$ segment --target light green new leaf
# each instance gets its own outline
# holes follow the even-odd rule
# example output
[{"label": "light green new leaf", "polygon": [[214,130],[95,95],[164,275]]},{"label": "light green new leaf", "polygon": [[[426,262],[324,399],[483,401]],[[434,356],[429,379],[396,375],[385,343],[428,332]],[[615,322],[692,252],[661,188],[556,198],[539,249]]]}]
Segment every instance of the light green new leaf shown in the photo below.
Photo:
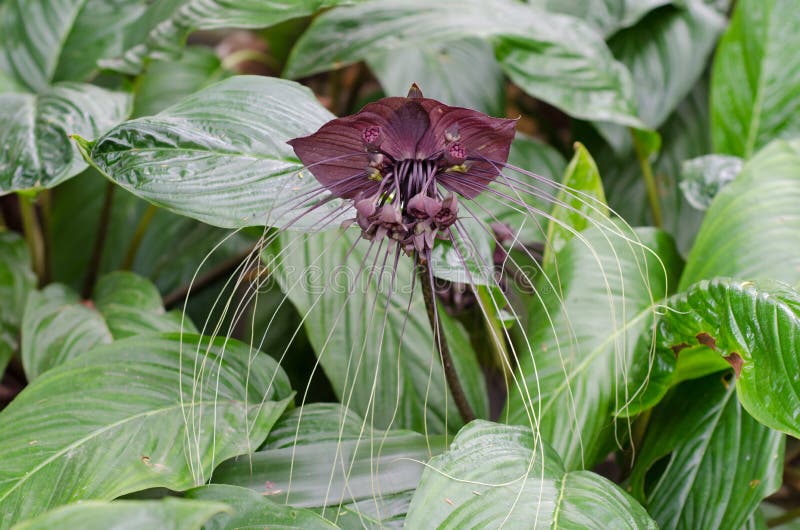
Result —
[{"label": "light green new leaf", "polygon": [[680,286],[682,290],[701,280],[721,276],[728,276],[746,280],[765,278],[781,281],[796,286],[800,281],[800,216],[800,141],[775,141],[746,163],[737,177],[718,193],[709,209],[688,259]]},{"label": "light green new leaf", "polygon": [[705,345],[716,351],[705,350],[707,356],[724,356],[737,372],[736,384],[739,400],[747,411],[761,423],[800,438],[800,360],[797,355],[800,344],[800,293],[783,284],[763,282],[754,283],[723,279],[697,283],[667,302],[673,310],[665,313],[659,325],[660,340],[664,348],[670,348],[678,352],[678,367],[681,367],[681,349],[690,346]]},{"label": "light green new leaf", "polygon": [[126,94],[107,90],[96,86],[77,83],[60,83],[44,90],[38,95],[12,92],[0,93],[0,181],[0,194],[19,190],[49,188],[83,171],[87,166],[68,136],[74,134],[91,137],[98,136],[127,117],[130,111],[130,97]]},{"label": "light green new leaf", "polygon": [[649,12],[661,6],[672,4],[675,0],[531,0],[529,4],[554,12],[566,14],[581,18],[598,28],[601,33],[607,37],[624,28],[634,25]]},{"label": "light green new leaf", "polygon": [[567,469],[588,468],[605,458],[615,441],[615,425],[623,437],[627,420],[615,418],[618,413],[626,414],[628,407],[636,408],[646,389],[656,361],[647,337],[655,325],[657,310],[663,299],[676,284],[681,262],[671,238],[664,233],[653,229],[620,230],[620,234],[594,228],[574,236],[539,277],[536,285],[539,296],[531,301],[526,340],[516,340],[520,361],[518,373],[526,388],[511,388],[506,410],[509,423],[530,425],[529,412],[536,413],[539,430],[544,440],[559,453]]},{"label": "light green new leaf", "polygon": [[692,206],[700,210],[706,210],[710,205],[713,199],[721,189],[735,178],[741,170],[743,162],[741,158],[727,155],[706,155],[684,161],[682,168],[681,181],[679,185],[686,198]]},{"label": "light green new leaf", "polygon": [[[644,505],[663,530],[713,528],[741,529],[763,498],[780,488],[783,467],[784,435],[760,425],[740,407],[733,388],[719,374],[679,384],[653,412],[643,444],[637,449],[635,463],[630,480],[631,491]],[[663,467],[660,475],[651,476],[654,467],[658,469]]]},{"label": "light green new leaf", "polygon": [[[274,248],[263,258],[269,269],[274,269],[278,283],[302,316],[306,316],[304,326],[321,366],[343,404],[358,413],[373,420],[375,427],[400,427],[435,433],[457,428],[460,424],[455,404],[448,390],[419,287],[419,277],[414,284],[410,256],[387,255],[386,245],[380,248],[360,238],[358,232],[335,230],[312,235],[283,234],[280,249]],[[481,418],[489,414],[483,376],[465,331],[456,321],[442,312],[441,317],[446,339],[453,345],[451,352],[470,404]]]},{"label": "light green new leaf", "polygon": [[364,420],[340,405],[314,403],[289,412],[276,423],[263,448],[250,458],[241,458],[223,463],[214,473],[213,482],[238,485],[249,488],[272,500],[317,510],[323,516],[343,528],[380,528],[401,526],[412,494],[420,480],[425,464],[431,456],[444,450],[446,443],[443,437],[429,436],[402,430],[380,431],[371,429]]},{"label": "light green new leaf", "polygon": [[609,213],[598,168],[590,154],[582,144],[575,142],[575,154],[566,169],[562,182],[564,187],[555,195],[548,225],[543,261],[546,266],[551,264],[556,255],[575,234],[592,226],[595,220],[603,221],[609,217]]},{"label": "light green new leaf", "polygon": [[[93,142],[80,141],[81,150],[101,172],[130,192],[156,205],[216,226],[235,227],[262,225],[282,226],[310,208],[310,201],[304,193],[318,188],[316,181],[303,167],[286,141],[311,133],[333,117],[318,101],[309,89],[291,81],[257,76],[237,76],[215,84],[185,98],[179,103],[154,116],[132,120],[118,126]],[[339,203],[333,202],[294,222],[292,228],[319,227],[319,220]]]},{"label": "light green new leaf", "polygon": [[796,30],[800,22],[800,11],[795,0],[742,0],[737,2],[731,25],[721,40],[714,62],[711,93],[712,113],[712,135],[716,152],[734,155],[747,159],[769,142],[777,138],[789,139],[800,135],[800,54],[796,53],[800,46],[800,33]]},{"label": "light green new leaf", "polygon": [[450,105],[470,108],[495,116],[504,116],[504,82],[502,70],[496,60],[491,45],[479,39],[470,38],[461,40],[429,43],[397,50],[369,59],[368,64],[380,82],[386,94],[392,96],[405,96],[412,83],[418,83],[426,96]]},{"label": "light green new leaf", "polygon": [[267,432],[292,399],[287,377],[272,359],[232,339],[222,338],[212,341],[197,335],[138,336],[101,346],[47,372],[27,387],[0,415],[0,454],[0,529],[60,505],[86,499],[109,500],[131,492],[158,486],[178,491],[204,483],[218,461],[252,451],[266,438]]},{"label": "light green new leaf", "polygon": [[396,50],[475,37],[491,41],[504,72],[526,92],[553,105],[575,117],[613,122],[636,127],[644,127],[636,116],[635,99],[629,72],[616,62],[599,34],[579,19],[538,9],[509,0],[486,2],[478,0],[450,0],[435,2],[416,0],[390,0],[334,9],[318,16],[293,49],[285,73],[290,78],[303,77],[359,61],[390,55]]},{"label": "light green new leaf", "polygon": [[467,425],[458,434],[447,452],[432,459],[428,464],[413,498],[405,523],[407,528],[463,529],[530,528],[605,530],[609,528],[632,529],[657,529],[656,525],[640,505],[611,481],[588,471],[567,472],[556,454],[527,428],[495,424],[478,420]]},{"label": "light green new leaf", "polygon": [[141,17],[141,21],[127,31],[124,52],[115,57],[99,61],[101,66],[129,74],[138,74],[147,57],[163,58],[177,54],[189,33],[195,30],[205,30],[227,28],[265,28],[293,18],[311,15],[321,8],[358,0],[236,0],[162,0],[151,3]]},{"label": "light green new leaf", "polygon": [[28,295],[36,286],[36,277],[32,270],[31,259],[26,243],[19,235],[13,232],[0,232],[0,301],[0,362],[0,377],[2,377],[6,365],[17,348],[19,328]]},{"label": "light green new leaf", "polygon": [[221,512],[230,511],[230,507],[219,502],[167,498],[159,501],[122,501],[110,502],[90,501],[61,507],[14,526],[12,530],[50,530],[58,528],[65,529],[96,530],[123,530],[142,529],[165,530],[205,530],[207,521]]},{"label": "light green new leaf", "polygon": [[97,59],[122,52],[122,36],[125,29],[138,22],[145,10],[148,2],[140,0],[122,0],[111,2],[104,0],[12,0],[7,3],[0,28],[0,65],[5,64],[6,73],[35,92],[45,92],[50,84],[59,81],[85,81],[96,69]]},{"label": "light green new leaf", "polygon": [[310,510],[275,503],[263,495],[252,490],[232,485],[212,484],[186,491],[185,498],[212,503],[223,503],[228,506],[231,513],[224,513],[217,515],[203,526],[203,530],[259,530],[277,528],[284,530],[335,530],[339,527]]},{"label": "light green new leaf", "polygon": [[94,302],[82,303],[78,294],[63,284],[51,284],[41,291],[30,293],[23,319],[21,356],[26,375],[30,382],[45,371],[87,351],[98,345],[140,334],[164,332],[176,332],[193,333],[197,331],[189,318],[183,319],[179,311],[166,313],[161,303],[161,297],[154,285],[138,275],[123,271],[117,271],[101,278],[96,284]]}]

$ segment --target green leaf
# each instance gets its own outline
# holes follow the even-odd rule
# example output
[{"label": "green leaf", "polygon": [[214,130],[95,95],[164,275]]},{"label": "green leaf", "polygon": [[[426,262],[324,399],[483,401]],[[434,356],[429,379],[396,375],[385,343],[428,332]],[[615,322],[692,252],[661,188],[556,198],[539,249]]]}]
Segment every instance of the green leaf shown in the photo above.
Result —
[{"label": "green leaf", "polygon": [[648,13],[659,7],[673,3],[673,0],[532,0],[528,3],[534,6],[543,8],[549,11],[571,15],[585,20],[597,28],[601,33],[607,37],[624,28],[632,26]]},{"label": "green leaf", "polygon": [[136,274],[123,271],[117,271],[102,277],[95,286],[94,301],[98,311],[102,314],[111,333],[116,340],[143,333],[172,331],[195,332],[194,326],[188,319],[184,320],[180,312],[165,312],[158,289],[151,282]]},{"label": "green leaf", "polygon": [[636,407],[647,387],[654,362],[646,336],[655,324],[657,310],[670,289],[676,284],[681,262],[671,238],[664,233],[653,229],[614,232],[592,228],[571,239],[537,280],[537,291],[541,296],[532,300],[526,340],[516,342],[520,358],[518,373],[525,387],[510,389],[506,412],[509,422],[530,425],[529,412],[536,412],[539,430],[544,440],[559,453],[567,469],[588,468],[605,458],[615,441],[614,422],[620,421],[619,429],[625,430],[624,420],[614,419],[618,413],[626,413],[626,407]]},{"label": "green leaf", "polygon": [[225,0],[165,0],[148,4],[148,8],[141,16],[141,21],[126,33],[124,52],[117,57],[101,60],[101,66],[129,74],[137,74],[148,57],[162,58],[178,54],[189,33],[196,30],[222,29],[235,27],[242,28],[262,28],[271,26],[290,19],[310,15],[320,8],[350,2],[346,0],[273,0],[266,2],[259,0],[243,0],[236,2]]},{"label": "green leaf", "polygon": [[[374,427],[411,428],[427,432],[438,433],[460,426],[457,410],[447,388],[418,284],[414,284],[411,258],[405,255],[395,256],[359,237],[358,232],[335,230],[312,235],[282,234],[280,249],[274,248],[263,258],[268,268],[276,270],[276,279],[304,320],[304,326],[321,366],[343,404],[375,422]],[[441,319],[447,342],[459,344],[451,353],[473,410],[480,416],[488,416],[488,406],[482,373],[463,327],[442,312]]]},{"label": "green leaf", "polygon": [[[667,302],[672,310],[664,314],[659,325],[659,334],[663,347],[679,351],[685,346],[705,345],[710,347],[704,352],[708,356],[724,356],[737,372],[736,384],[739,399],[746,410],[761,423],[800,438],[800,381],[798,377],[800,366],[796,353],[800,347],[800,293],[783,284],[742,282],[726,279],[717,279],[697,283]],[[678,353],[678,367],[682,363]]]},{"label": "green leaf", "polygon": [[[715,375],[687,382],[675,388],[653,412],[643,444],[638,450],[630,481],[633,493],[639,498],[662,529],[741,528],[763,499],[780,488],[783,466],[784,436],[761,425],[743,411],[733,390],[720,375]],[[659,476],[649,476],[655,466],[664,469]]]},{"label": "green leaf", "polygon": [[495,116],[504,116],[504,83],[502,71],[495,58],[491,45],[479,39],[469,38],[446,42],[433,42],[396,50],[369,59],[368,64],[380,82],[386,94],[392,96],[405,96],[412,83],[417,83],[423,90],[426,97],[436,99],[449,105],[471,108]]},{"label": "green leaf", "polygon": [[[469,206],[473,214],[483,223],[488,226],[497,222],[507,224],[520,240],[527,243],[544,240],[548,221],[545,214],[551,209],[551,202],[533,193],[523,193],[515,199],[525,201],[529,208],[522,208],[506,200],[500,200],[492,193],[483,193],[474,199],[475,206]],[[563,156],[550,145],[518,132],[512,144],[508,160],[509,164],[540,176],[552,183],[559,182],[565,170],[567,163]],[[523,173],[507,168],[505,173],[511,177],[522,182],[527,186],[535,188],[541,186],[539,180]],[[503,181],[490,184],[491,188],[505,194],[509,189]],[[543,190],[547,194],[551,194],[552,190]]]},{"label": "green leaf", "polygon": [[76,83],[59,83],[37,95],[24,93],[0,93],[0,143],[3,147],[0,151],[0,194],[18,190],[50,188],[83,171],[87,166],[68,137],[73,134],[93,137],[99,135],[126,118],[130,111],[130,97],[126,94],[110,91],[96,86]]},{"label": "green leaf", "polygon": [[275,503],[262,495],[252,490],[230,485],[212,484],[187,491],[184,497],[212,503],[223,503],[232,508],[232,513],[219,514],[203,526],[203,530],[224,530],[228,529],[247,530],[255,530],[277,528],[284,530],[335,530],[339,527],[310,510]]},{"label": "green leaf", "polygon": [[[162,293],[168,293],[188,283],[197,271],[200,263],[206,258],[203,273],[242,253],[253,243],[244,233],[231,234],[227,231],[158,208],[151,219],[137,250],[131,269],[154,282]],[[91,168],[54,189],[50,221],[47,230],[51,252],[52,279],[76,289],[82,288],[91,256],[89,252],[74,252],[75,248],[91,248],[95,241],[107,187],[115,185]],[[122,268],[136,230],[149,204],[133,195],[116,189],[112,198],[112,207],[106,229],[107,233],[98,273],[103,274]]]},{"label": "green leaf", "polygon": [[526,92],[555,106],[574,117],[607,121],[638,127],[643,126],[636,116],[635,101],[630,75],[623,66],[615,61],[602,39],[592,28],[577,18],[548,12],[507,0],[488,3],[477,0],[428,2],[420,0],[390,0],[334,9],[318,16],[293,49],[285,73],[290,78],[304,77],[362,60],[390,54],[408,47],[444,43],[469,37],[477,37],[493,42],[496,55],[505,73]]},{"label": "green leaf", "polygon": [[24,240],[17,233],[0,231],[0,299],[2,303],[0,307],[0,379],[5,369],[6,365],[17,349],[18,343],[18,334],[28,294],[36,287],[36,277],[32,270],[31,259],[28,249]]},{"label": "green leaf", "polygon": [[563,187],[555,197],[548,224],[543,261],[546,267],[553,261],[554,257],[575,234],[592,226],[595,220],[603,221],[609,217],[602,181],[597,166],[590,154],[582,144],[576,142],[574,146],[575,154],[566,169],[562,181]]},{"label": "green leaf", "polygon": [[250,347],[229,338],[213,340],[193,335],[139,336],[101,346],[45,373],[31,384],[0,414],[0,430],[5,434],[0,442],[0,528],[39,514],[55,506],[86,499],[109,500],[131,492],[153,487],[181,490],[206,482],[216,462],[251,451],[266,438],[268,430],[292,399],[286,376],[271,357],[254,353]]},{"label": "green leaf", "polygon": [[80,142],[83,152],[101,172],[130,192],[163,208],[216,226],[233,227],[264,225],[281,226],[301,216],[291,228],[319,227],[319,221],[335,207],[335,202],[315,210],[313,214],[299,215],[310,207],[296,198],[318,187],[314,178],[302,171],[302,166],[286,141],[310,133],[334,117],[321,106],[310,90],[294,82],[258,76],[237,76],[207,87],[156,115],[126,122],[93,142]]},{"label": "green leaf", "polygon": [[149,63],[145,73],[139,77],[135,89],[134,117],[153,115],[177,103],[183,98],[220,79],[226,75],[222,67],[220,59],[212,49],[200,46],[190,46],[184,50],[180,58],[176,60],[162,60]]},{"label": "green leaf", "polygon": [[184,500],[167,498],[159,501],[122,501],[110,502],[90,501],[61,507],[14,526],[12,530],[50,530],[56,528],[90,530],[128,530],[133,528],[167,530],[202,530],[206,528],[204,524],[216,514],[231,509],[222,503],[196,500]]},{"label": "green leaf", "polygon": [[800,254],[796,250],[800,245],[800,218],[797,206],[800,202],[800,141],[775,141],[746,163],[735,180],[720,191],[709,208],[688,260],[679,288],[683,289],[701,280],[721,276],[728,276],[746,280],[768,278],[794,285],[800,283]]},{"label": "green leaf", "polygon": [[[706,82],[700,81],[659,130],[663,142],[659,154],[651,164],[658,181],[664,229],[674,237],[678,247],[684,255],[689,252],[703,218],[704,212],[697,210],[690,205],[678,187],[684,160],[710,153],[711,147],[708,120],[708,90]],[[599,166],[609,204],[614,211],[633,225],[643,225],[652,224],[652,219],[640,166],[632,152],[621,158],[610,149],[590,148]]]},{"label": "green leaf", "polygon": [[47,370],[89,350],[100,344],[112,342],[112,337],[102,316],[96,311],[81,303],[78,294],[66,286],[59,284],[51,284],[41,291],[31,292],[23,318],[21,356],[27,379],[31,381]]},{"label": "green leaf", "polygon": [[699,210],[706,210],[722,187],[732,181],[741,170],[743,162],[741,158],[727,155],[707,155],[683,161],[680,187],[689,203]]},{"label": "green leaf", "polygon": [[531,429],[496,424],[478,420],[464,427],[456,437],[449,451],[432,459],[426,468],[411,504],[405,524],[409,528],[461,529],[466,528],[529,528],[590,529],[624,528],[629,529],[653,529],[657,528],[643,508],[632,498],[609,480],[588,471],[566,472],[557,455],[532,435]]},{"label": "green leaf", "polygon": [[6,62],[6,71],[34,92],[45,92],[51,83],[59,81],[83,81],[95,71],[98,59],[121,51],[122,35],[125,29],[139,22],[147,3],[140,0],[123,0],[110,3],[104,0],[14,0],[6,2],[7,7],[3,15],[0,33],[0,64]]},{"label": "green leaf", "polygon": [[721,40],[713,66],[711,97],[712,135],[716,152],[749,158],[759,149],[775,138],[791,138],[800,135],[800,56],[795,52],[800,46],[800,34],[796,31],[800,18],[796,3],[792,0],[742,0],[737,2],[733,18],[727,31]]},{"label": "green leaf", "polygon": [[197,333],[190,319],[183,319],[180,312],[165,313],[160,295],[154,286],[144,278],[129,272],[119,271],[104,276],[97,282],[94,300],[83,303],[77,293],[65,285],[51,284],[41,291],[34,291],[29,297],[22,324],[22,341],[21,356],[27,379],[31,381],[49,369],[90,350],[95,346],[136,335],[163,332]]},{"label": "green leaf", "polygon": [[316,509],[325,517],[343,528],[383,528],[390,522],[402,524],[412,493],[419,482],[426,460],[444,449],[445,441],[440,437],[399,430],[373,431],[364,420],[338,404],[310,404],[286,414],[275,426],[263,449],[248,458],[231,460],[220,465],[214,472],[214,483],[225,483],[247,487],[268,498],[291,505]]},{"label": "green leaf", "polygon": [[690,0],[684,8],[667,7],[653,12],[634,26],[617,33],[609,42],[609,46],[616,58],[628,67],[633,77],[637,95],[639,115],[645,124],[654,129],[660,127],[697,82],[705,70],[708,59],[725,25],[725,19],[713,9],[695,0]]}]

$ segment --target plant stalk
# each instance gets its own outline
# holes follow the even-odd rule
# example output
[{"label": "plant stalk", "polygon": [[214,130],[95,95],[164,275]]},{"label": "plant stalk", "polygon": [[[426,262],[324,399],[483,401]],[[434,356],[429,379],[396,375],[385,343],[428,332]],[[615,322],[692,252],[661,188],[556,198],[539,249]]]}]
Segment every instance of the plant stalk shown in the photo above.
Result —
[{"label": "plant stalk", "polygon": [[153,217],[159,208],[151,204],[148,207],[143,214],[137,226],[128,248],[121,268],[124,270],[130,270],[132,267],[142,240]]},{"label": "plant stalk", "polygon": [[462,420],[467,423],[477,418],[469,403],[453,363],[448,344],[442,330],[435,297],[431,283],[432,276],[428,263],[419,260],[419,269],[420,283],[429,321],[434,337],[434,341],[439,352],[447,383],[453,397]]},{"label": "plant stalk", "polygon": [[31,254],[34,271],[41,286],[45,275],[45,245],[40,223],[36,213],[33,200],[19,194],[19,206],[21,219],[22,219],[24,235]]},{"label": "plant stalk", "polygon": [[95,239],[90,260],[84,280],[82,292],[82,296],[85,300],[90,298],[99,272],[104,246],[106,240],[108,228],[113,202],[113,196],[116,185],[108,181],[106,188]]},{"label": "plant stalk", "polygon": [[645,147],[631,128],[631,134],[637,159],[639,163],[646,188],[649,203],[655,227],[663,228],[663,221],[657,182]]}]

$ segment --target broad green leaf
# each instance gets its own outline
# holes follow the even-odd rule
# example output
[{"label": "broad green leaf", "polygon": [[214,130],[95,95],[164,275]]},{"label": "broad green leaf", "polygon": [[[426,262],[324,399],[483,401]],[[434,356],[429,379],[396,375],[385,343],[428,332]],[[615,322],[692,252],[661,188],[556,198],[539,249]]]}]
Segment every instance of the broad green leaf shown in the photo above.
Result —
[{"label": "broad green leaf", "polygon": [[543,186],[541,182],[558,183],[564,173],[567,163],[561,154],[548,144],[518,132],[512,144],[508,160],[508,164],[531,174],[526,174],[507,166],[502,175],[489,188],[509,196],[509,184],[513,183],[512,179],[523,183],[529,188],[542,190],[541,194],[520,191],[518,195],[510,191],[510,196],[518,201],[523,201],[528,207],[517,205],[490,192],[481,194],[474,200],[474,204],[465,205],[481,222],[488,226],[494,223],[502,223],[507,225],[521,242],[530,243],[543,240],[545,236],[548,222],[546,215],[551,208],[552,199],[547,200],[556,194],[555,184]]},{"label": "broad green leaf", "polygon": [[800,55],[794,52],[800,47],[800,34],[796,29],[800,21],[800,13],[794,0],[742,0],[737,2],[732,22],[721,41],[714,61],[711,90],[711,103],[712,135],[716,152],[738,156],[747,159],[769,142],[777,138],[789,139],[800,135]]},{"label": "broad green leaf", "polygon": [[495,116],[504,116],[504,81],[502,71],[495,58],[491,45],[479,39],[469,38],[446,42],[434,42],[396,50],[369,59],[368,64],[380,82],[386,94],[392,96],[405,96],[412,83],[417,83],[422,89],[426,97],[436,99],[446,104],[474,109]]},{"label": "broad green leaf", "polygon": [[543,262],[547,265],[555,259],[554,257],[575,234],[592,226],[594,220],[602,221],[609,217],[602,181],[594,160],[583,145],[576,142],[574,155],[566,169],[562,182],[564,187],[555,195],[548,225]]},{"label": "broad green leaf", "polygon": [[668,304],[672,310],[665,313],[659,325],[660,340],[664,347],[678,351],[678,367],[681,363],[680,350],[686,346],[704,345],[710,347],[704,353],[709,356],[723,356],[734,366],[739,400],[747,411],[761,423],[800,438],[800,361],[796,355],[800,344],[800,293],[785,285],[766,282],[753,283],[724,279],[717,279],[697,283],[669,300]]},{"label": "broad green leaf", "polygon": [[50,188],[79,173],[87,167],[68,136],[74,134],[91,137],[99,135],[126,118],[130,111],[130,97],[126,94],[110,91],[96,86],[76,83],[60,83],[44,90],[38,95],[12,92],[0,93],[0,155],[0,194],[18,190]]},{"label": "broad green leaf", "polygon": [[[410,256],[389,254],[385,245],[380,247],[360,238],[356,230],[335,230],[312,235],[289,233],[281,236],[281,249],[274,248],[264,259],[268,269],[275,269],[277,282],[304,319],[304,326],[321,366],[343,404],[374,422],[375,427],[400,427],[435,433],[460,426],[457,409],[448,391],[419,288],[419,279],[414,283]],[[485,417],[489,412],[482,374],[463,327],[442,312],[441,319],[448,342],[460,345],[450,349],[469,401],[478,416]]]},{"label": "broad green leaf", "polygon": [[12,530],[51,530],[55,528],[89,530],[122,530],[141,529],[174,530],[203,530],[208,527],[204,524],[217,514],[230,510],[230,507],[219,502],[167,498],[159,501],[122,501],[110,502],[90,501],[61,507],[14,526]]},{"label": "broad green leaf", "polygon": [[506,528],[601,529],[615,528],[636,529],[656,529],[656,525],[640,505],[611,481],[588,471],[567,472],[556,454],[539,440],[528,428],[495,424],[479,420],[466,425],[456,437],[449,451],[432,459],[427,465],[408,512],[406,527],[448,529],[479,528],[485,529]]},{"label": "broad green leaf", "polygon": [[232,339],[222,338],[211,341],[198,335],[171,335],[134,337],[98,347],[36,378],[0,415],[0,451],[4,455],[0,463],[0,528],[37,515],[56,506],[86,499],[109,500],[131,492],[154,487],[182,490],[205,482],[218,461],[251,451],[265,439],[270,428],[292,399],[287,377],[273,360]]},{"label": "broad green leaf", "polygon": [[[664,229],[674,237],[678,247],[684,255],[689,252],[702,220],[704,212],[697,210],[690,205],[678,187],[684,160],[710,153],[711,147],[708,120],[708,87],[702,80],[659,129],[663,142],[659,153],[651,165],[658,181]],[[590,148],[600,169],[609,205],[622,217],[634,226],[652,224],[651,216],[640,166],[632,152],[621,158],[610,149]]]},{"label": "broad green leaf", "polygon": [[725,19],[713,9],[695,0],[690,0],[683,8],[667,7],[656,11],[647,16],[634,26],[617,33],[609,42],[609,46],[617,59],[627,66],[633,76],[638,103],[639,116],[645,124],[654,129],[660,127],[701,77],[714,46],[725,25]]},{"label": "broad green leaf", "polygon": [[0,231],[0,301],[0,362],[0,379],[8,362],[17,349],[18,343],[18,333],[29,292],[36,288],[36,278],[32,270],[30,253],[25,242],[17,233]]},{"label": "broad green leaf", "polygon": [[735,180],[720,191],[707,211],[705,219],[688,259],[686,269],[681,279],[680,290],[701,280],[721,276],[728,276],[746,280],[768,278],[795,285],[800,281],[800,254],[796,250],[800,245],[800,211],[797,207],[800,202],[800,141],[775,141],[746,163]]},{"label": "broad green leaf", "polygon": [[290,81],[256,76],[237,76],[207,87],[156,115],[129,121],[115,128],[93,142],[80,141],[82,151],[101,172],[130,192],[163,208],[216,226],[233,227],[264,225],[282,226],[301,217],[292,224],[292,228],[319,227],[319,220],[335,206],[317,208],[313,214],[301,215],[311,204],[300,196],[319,187],[313,177],[302,171],[302,166],[286,141],[312,132],[333,117],[317,100],[309,89]]},{"label": "broad green leaf", "polygon": [[[642,446],[637,449],[635,463],[630,482],[633,494],[641,500],[662,529],[741,528],[763,499],[780,488],[783,466],[784,436],[761,425],[748,415],[739,404],[732,386],[718,374],[678,385],[653,412]],[[664,469],[659,475],[651,476],[653,467]]]},{"label": "broad green leaf", "polygon": [[272,0],[268,2],[261,0],[241,0],[234,2],[227,0],[163,0],[149,4],[148,8],[141,16],[140,22],[127,31],[125,37],[126,48],[119,56],[99,61],[101,66],[129,74],[137,74],[148,57],[161,58],[178,54],[189,33],[195,30],[205,30],[237,27],[242,28],[259,28],[268,27],[293,18],[309,16],[321,8],[354,1],[342,0]]},{"label": "broad green leaf", "polygon": [[141,0],[122,0],[109,3],[105,0],[9,0],[4,13],[0,30],[0,55],[4,55],[0,63],[6,62],[6,71],[34,92],[43,92],[55,81],[83,81],[95,71],[97,59],[121,52],[122,34],[125,29],[136,23],[145,10],[148,2]]},{"label": "broad green leaf", "polygon": [[411,495],[419,482],[426,460],[445,449],[445,441],[438,436],[426,437],[421,434],[402,430],[374,431],[359,417],[338,404],[310,404],[285,414],[270,434],[264,447],[250,458],[241,458],[223,463],[215,471],[213,479],[215,483],[233,484],[249,488],[272,500],[317,510],[325,517],[343,528],[379,528],[401,526]]},{"label": "broad green leaf", "polygon": [[274,528],[285,530],[335,530],[339,527],[310,510],[275,503],[268,498],[252,490],[236,486],[217,484],[211,484],[190,490],[184,494],[186,498],[212,503],[223,503],[230,507],[232,513],[220,513],[203,526],[203,530],[260,530]]},{"label": "broad green leaf", "polygon": [[415,46],[424,46],[475,37],[491,41],[504,72],[526,92],[553,105],[575,117],[613,122],[638,127],[643,126],[636,116],[635,101],[630,75],[623,66],[615,61],[602,39],[592,28],[577,18],[548,12],[508,0],[487,3],[479,0],[430,2],[419,0],[390,0],[334,9],[319,16],[295,46],[284,74],[292,78],[303,77],[366,59],[391,55],[394,51]]},{"label": "broad green leaf", "polygon": [[218,81],[226,75],[222,67],[220,59],[212,49],[200,46],[192,46],[185,49],[179,59],[155,61],[149,63],[145,72],[139,78],[135,88],[134,117],[153,115],[177,103],[182,99],[213,82]]},{"label": "broad green leaf", "polygon": [[158,289],[151,282],[136,274],[123,271],[117,271],[102,277],[95,287],[93,298],[96,308],[102,315],[115,340],[147,332],[162,332],[173,331],[194,332],[194,327],[190,321],[184,321],[180,312],[165,312]]},{"label": "broad green leaf", "polygon": [[653,229],[614,232],[592,228],[572,238],[537,280],[538,297],[531,301],[526,339],[516,341],[520,363],[517,372],[525,386],[511,388],[504,418],[513,423],[530,424],[529,411],[537,414],[538,427],[544,440],[559,453],[567,469],[589,468],[603,459],[615,442],[615,422],[623,435],[626,419],[615,419],[616,414],[636,405],[647,387],[653,358],[647,335],[652,329],[662,300],[676,284],[681,262],[671,238],[664,233]]},{"label": "broad green leaf", "polygon": [[582,18],[597,28],[601,33],[607,37],[624,28],[634,25],[649,12],[661,6],[672,4],[674,0],[532,0],[528,3],[534,6],[543,8],[553,12],[562,13]]},{"label": "broad green leaf", "polygon": [[707,155],[683,161],[680,187],[689,203],[699,210],[706,210],[722,187],[732,181],[741,170],[743,162],[741,158],[727,155]]},{"label": "broad green leaf", "polygon": [[22,340],[21,355],[27,379],[32,380],[51,368],[88,351],[95,346],[136,335],[163,332],[179,332],[192,333],[197,332],[191,320],[182,318],[180,311],[166,313],[161,303],[161,297],[154,285],[134,273],[119,271],[103,276],[96,285],[94,301],[82,302],[78,294],[63,284],[51,284],[41,291],[32,292],[29,297],[22,323]]},{"label": "broad green leaf", "polygon": [[21,356],[27,379],[31,381],[47,370],[89,350],[100,344],[112,342],[112,336],[102,316],[96,311],[81,303],[79,295],[66,286],[59,284],[51,284],[41,291],[34,291],[29,297],[22,324]]}]

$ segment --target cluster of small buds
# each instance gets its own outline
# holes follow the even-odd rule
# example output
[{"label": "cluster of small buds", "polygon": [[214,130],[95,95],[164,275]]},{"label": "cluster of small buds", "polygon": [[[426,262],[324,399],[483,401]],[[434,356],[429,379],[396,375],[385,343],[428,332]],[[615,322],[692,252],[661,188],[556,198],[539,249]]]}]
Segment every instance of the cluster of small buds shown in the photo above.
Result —
[{"label": "cluster of small buds", "polygon": [[360,197],[355,200],[356,221],[362,231],[363,237],[370,240],[385,237],[399,241],[406,252],[410,254],[415,251],[424,256],[433,248],[435,237],[449,238],[448,229],[457,221],[458,205],[454,194],[441,199],[420,193],[411,198],[402,209],[395,203],[386,203],[378,205],[379,197]]}]

